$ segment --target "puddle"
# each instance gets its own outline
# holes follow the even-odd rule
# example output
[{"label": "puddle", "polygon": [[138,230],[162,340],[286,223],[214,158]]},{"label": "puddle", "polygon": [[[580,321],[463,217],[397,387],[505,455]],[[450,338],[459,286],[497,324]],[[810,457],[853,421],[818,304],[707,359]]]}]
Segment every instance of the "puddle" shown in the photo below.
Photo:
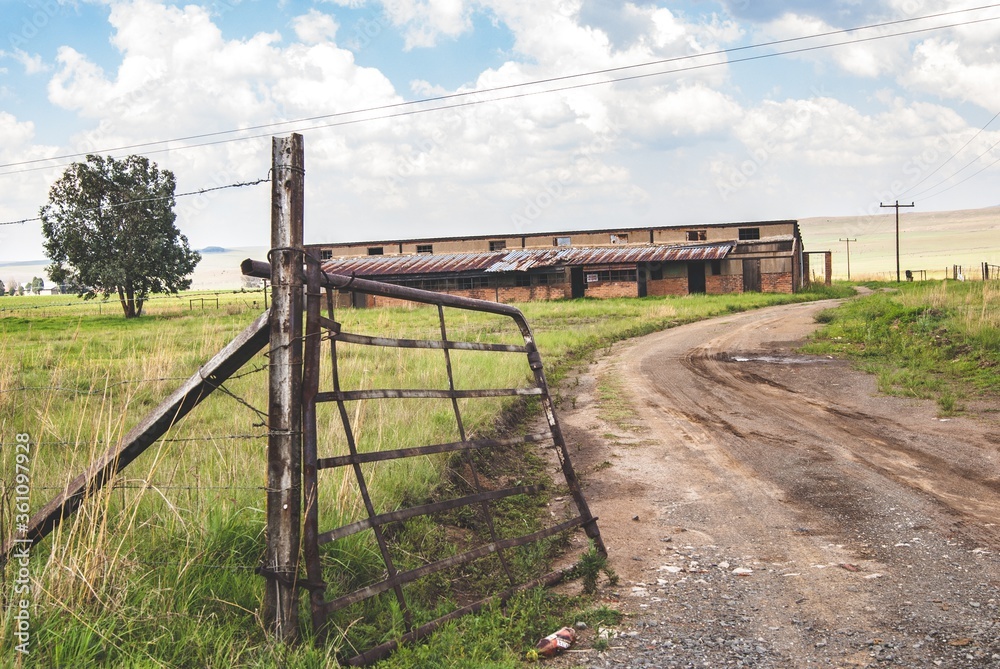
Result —
[{"label": "puddle", "polygon": [[816,364],[829,362],[828,358],[787,355],[747,354],[722,354],[719,359],[726,362],[757,362],[775,364]]}]

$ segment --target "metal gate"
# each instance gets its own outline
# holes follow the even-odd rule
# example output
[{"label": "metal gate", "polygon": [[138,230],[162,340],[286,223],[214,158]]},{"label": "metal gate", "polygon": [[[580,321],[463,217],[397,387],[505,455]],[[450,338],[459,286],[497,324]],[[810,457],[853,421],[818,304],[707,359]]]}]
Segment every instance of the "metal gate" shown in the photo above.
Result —
[{"label": "metal gate", "polygon": [[[307,257],[303,370],[302,428],[303,432],[302,462],[304,514],[303,552],[308,582],[298,584],[309,589],[313,624],[320,637],[326,634],[328,614],[391,591],[404,620],[405,635],[360,652],[346,661],[351,665],[367,664],[388,655],[399,643],[422,638],[446,621],[476,611],[492,601],[504,601],[521,589],[559,582],[565,573],[564,569],[518,582],[507,558],[511,550],[581,527],[602,555],[607,555],[596,523],[582,494],[550,398],[540,356],[531,329],[521,311],[511,306],[325,273],[316,259]],[[538,495],[545,487],[543,483],[513,485],[502,489],[485,490],[471,454],[519,444],[541,444],[553,449],[575,509],[569,517],[524,535],[500,534],[494,524],[494,505],[514,495]],[[390,450],[359,451],[348,404],[368,400],[418,401],[427,399],[450,400],[459,441]],[[454,453],[463,459],[463,470],[470,473],[471,494],[396,510],[379,512],[374,507],[363,465],[439,453]],[[438,389],[344,389],[337,354],[345,346],[440,350],[449,387]],[[489,541],[459,553],[409,570],[400,570],[386,535],[392,525],[420,516],[451,510],[469,506],[477,510],[488,529]],[[419,625],[415,623],[402,586],[444,570],[463,566],[491,556],[498,557],[507,587],[503,591],[456,609],[441,617]],[[433,305],[437,310],[440,338],[401,339],[344,332],[334,316],[338,290]],[[477,439],[466,432],[460,400],[516,396],[537,397],[546,418],[544,431],[499,439]],[[332,599],[324,598],[329,576],[324,571],[320,547],[359,532],[372,530],[384,568],[383,578]],[[526,357],[532,381],[519,388],[456,388],[452,351],[475,351]],[[447,332],[446,309],[480,311],[511,318],[524,339],[521,345],[450,340]],[[319,515],[318,500],[330,489],[323,484],[324,472],[340,468],[351,468],[365,511],[363,519],[338,527],[323,527]],[[329,437],[317,431],[317,406],[326,402],[335,404],[346,440],[346,452],[333,454],[324,449]],[[327,388],[321,388],[321,359],[325,342],[329,342],[332,375]]]}]

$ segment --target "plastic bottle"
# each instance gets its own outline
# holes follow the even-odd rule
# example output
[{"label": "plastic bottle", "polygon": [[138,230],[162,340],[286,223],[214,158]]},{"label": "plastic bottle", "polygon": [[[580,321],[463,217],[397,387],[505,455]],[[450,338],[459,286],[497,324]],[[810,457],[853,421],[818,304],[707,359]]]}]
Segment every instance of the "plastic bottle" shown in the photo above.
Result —
[{"label": "plastic bottle", "polygon": [[570,627],[564,627],[554,633],[547,636],[539,641],[536,645],[536,650],[539,657],[551,657],[571,647],[576,640],[576,631]]}]

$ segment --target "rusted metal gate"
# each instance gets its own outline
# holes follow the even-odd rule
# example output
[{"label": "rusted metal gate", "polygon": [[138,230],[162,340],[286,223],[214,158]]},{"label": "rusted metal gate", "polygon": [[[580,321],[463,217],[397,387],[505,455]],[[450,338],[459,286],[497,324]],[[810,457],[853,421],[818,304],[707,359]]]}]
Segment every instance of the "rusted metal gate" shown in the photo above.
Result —
[{"label": "rusted metal gate", "polygon": [[[494,600],[504,601],[520,589],[559,582],[565,572],[560,570],[518,583],[506,558],[509,550],[581,527],[601,554],[606,554],[599,530],[581,492],[555,413],[533,334],[521,311],[511,306],[326,273],[316,259],[306,257],[306,313],[304,333],[302,414],[303,446],[302,464],[304,513],[303,552],[308,582],[299,584],[309,589],[314,628],[322,635],[330,613],[391,591],[403,617],[406,631],[402,638],[367,649],[346,661],[355,666],[383,658],[401,643],[421,638],[446,621],[477,610]],[[494,525],[493,504],[516,495],[537,495],[543,491],[543,484],[517,485],[497,490],[484,490],[472,453],[519,444],[537,444],[553,448],[575,509],[569,517],[525,535],[501,537]],[[359,452],[348,403],[369,400],[419,400],[423,399],[450,400],[459,441],[398,449]],[[464,470],[471,473],[472,494],[383,513],[375,510],[362,465],[439,453],[457,453],[463,460]],[[410,570],[399,570],[386,535],[388,526],[413,518],[461,508],[477,508],[488,529],[489,541],[466,551]],[[390,388],[355,390],[342,387],[337,353],[345,346],[440,350],[449,385],[442,389],[412,389]],[[507,586],[503,591],[420,625],[415,625],[402,586],[422,578],[494,555],[499,559]],[[437,310],[441,337],[421,340],[380,337],[344,332],[335,317],[336,292],[345,291],[434,305]],[[467,434],[459,400],[512,396],[537,396],[546,419],[543,431],[500,440],[478,439]],[[384,565],[384,579],[329,600],[323,598],[327,580],[322,567],[321,546],[371,529]],[[520,388],[456,388],[452,351],[473,351],[526,356],[532,380]],[[339,527],[322,527],[317,500],[329,490],[322,481],[325,470],[352,468],[367,517]],[[447,334],[446,308],[480,311],[511,318],[524,340],[521,345],[451,340]],[[330,454],[323,449],[331,437],[317,432],[317,406],[327,401],[336,405],[346,438],[346,453]],[[330,388],[321,390],[321,359],[326,345],[332,358]],[[250,261],[244,264],[244,273],[260,276],[269,275],[267,264]]]}]

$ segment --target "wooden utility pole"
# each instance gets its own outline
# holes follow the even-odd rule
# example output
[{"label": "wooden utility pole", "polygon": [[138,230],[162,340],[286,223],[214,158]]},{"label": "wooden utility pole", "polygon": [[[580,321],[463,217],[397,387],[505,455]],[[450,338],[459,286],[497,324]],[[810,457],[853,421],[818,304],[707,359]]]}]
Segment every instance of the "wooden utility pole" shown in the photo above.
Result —
[{"label": "wooden utility pole", "polygon": [[265,623],[278,640],[292,642],[298,638],[298,603],[297,582],[301,519],[301,406],[303,303],[302,288],[304,183],[304,152],[302,135],[272,139],[271,281],[272,299],[270,319],[267,499],[266,550],[261,572],[267,581],[263,611]]},{"label": "wooden utility pole", "polygon": [[880,207],[885,208],[895,208],[896,213],[895,222],[895,235],[896,261],[897,283],[901,282],[900,271],[900,254],[899,231],[899,207],[915,207],[914,203],[907,205],[901,205],[898,200],[893,204],[887,205],[880,203]]},{"label": "wooden utility pole", "polygon": [[839,239],[839,241],[846,242],[847,252],[847,276],[849,282],[851,280],[850,263],[850,243],[858,241],[855,239],[846,238],[848,239]]}]

